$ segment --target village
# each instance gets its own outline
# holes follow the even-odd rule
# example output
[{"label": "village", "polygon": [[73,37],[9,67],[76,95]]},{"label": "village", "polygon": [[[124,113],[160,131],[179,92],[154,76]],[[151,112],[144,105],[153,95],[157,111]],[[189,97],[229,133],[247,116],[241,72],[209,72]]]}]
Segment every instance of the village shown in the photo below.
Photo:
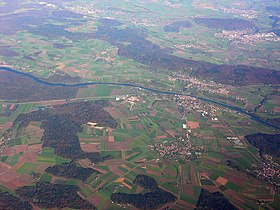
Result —
[{"label": "village", "polygon": [[198,79],[190,76],[186,76],[181,74],[175,73],[173,73],[172,76],[169,76],[169,80],[171,81],[175,81],[181,84],[184,84],[183,90],[187,91],[194,90],[198,90],[201,92],[213,93],[227,96],[231,90],[232,91],[234,88],[234,87],[230,85],[221,84],[210,80]]},{"label": "village", "polygon": [[272,156],[267,154],[264,154],[258,166],[255,166],[254,172],[256,175],[258,177],[267,181],[271,184],[275,186],[276,189],[280,187],[280,164],[274,161]]},{"label": "village", "polygon": [[206,103],[193,97],[189,96],[175,96],[173,100],[177,103],[177,105],[179,108],[179,112],[181,113],[182,117],[182,119],[187,119],[187,109],[190,108],[196,112],[201,113],[201,114],[203,117],[210,116],[212,121],[217,121],[215,114],[219,109],[219,108],[211,104]]},{"label": "village", "polygon": [[195,160],[198,156],[202,154],[203,150],[203,147],[199,147],[195,146],[195,142],[192,140],[191,135],[189,131],[186,131],[186,136],[182,137],[182,136],[177,137],[171,141],[158,142],[153,145],[149,145],[148,148],[155,151],[159,154],[161,158],[165,158],[178,161],[190,161]]},{"label": "village", "polygon": [[280,37],[278,37],[275,33],[271,32],[263,33],[256,33],[256,34],[249,30],[244,30],[232,31],[222,30],[224,31],[215,33],[215,37],[220,38],[224,38],[234,42],[235,45],[241,44],[256,45],[256,43],[263,43],[268,42],[266,43],[273,42],[278,42],[280,41]]},{"label": "village", "polygon": [[247,9],[246,10],[233,8],[219,7],[219,9],[223,11],[223,12],[228,14],[232,14],[238,17],[239,16],[244,18],[251,19],[257,18],[257,12],[255,10],[251,10]]},{"label": "village", "polygon": [[1,154],[3,150],[7,147],[8,143],[11,139],[11,133],[10,131],[6,131],[2,136],[0,139],[0,156],[1,158]]}]

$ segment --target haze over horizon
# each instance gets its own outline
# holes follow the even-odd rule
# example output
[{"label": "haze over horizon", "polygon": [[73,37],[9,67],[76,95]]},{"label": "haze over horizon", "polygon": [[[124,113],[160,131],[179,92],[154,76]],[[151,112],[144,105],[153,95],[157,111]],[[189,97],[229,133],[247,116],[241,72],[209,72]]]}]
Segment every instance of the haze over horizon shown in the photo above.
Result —
[{"label": "haze over horizon", "polygon": [[280,161],[280,8],[279,0],[127,0],[123,1],[105,0],[0,0],[0,209],[163,209],[185,210],[196,209],[234,210],[239,209],[279,209]]}]

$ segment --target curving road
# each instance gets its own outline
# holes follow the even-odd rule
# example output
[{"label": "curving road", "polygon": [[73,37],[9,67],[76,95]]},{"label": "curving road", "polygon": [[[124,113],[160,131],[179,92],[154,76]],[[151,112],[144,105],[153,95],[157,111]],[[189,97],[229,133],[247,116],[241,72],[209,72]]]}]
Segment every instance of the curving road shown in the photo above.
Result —
[{"label": "curving road", "polygon": [[152,88],[134,84],[127,83],[109,82],[89,82],[72,84],[58,83],[54,83],[45,81],[31,74],[23,72],[18,71],[8,67],[0,67],[0,70],[7,71],[20,75],[27,77],[37,82],[48,86],[61,87],[85,87],[89,85],[99,85],[103,84],[108,85],[122,86],[140,88],[149,91],[168,95],[189,96],[196,98],[203,101],[207,102],[227,108],[250,117],[253,120],[265,126],[270,127],[277,130],[280,130],[280,127],[274,125],[268,122],[256,115],[247,111],[244,109],[237,107],[225,104],[221,102],[215,101],[211,99],[205,98],[202,97],[189,94],[175,92],[173,91],[168,91],[160,90]]}]

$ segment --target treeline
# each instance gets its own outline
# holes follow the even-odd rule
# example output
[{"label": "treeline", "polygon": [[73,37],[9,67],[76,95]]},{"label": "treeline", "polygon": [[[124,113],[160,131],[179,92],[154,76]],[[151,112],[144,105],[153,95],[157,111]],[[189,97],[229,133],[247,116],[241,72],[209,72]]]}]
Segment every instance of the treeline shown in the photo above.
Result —
[{"label": "treeline", "polygon": [[96,207],[87,201],[82,199],[76,192],[80,189],[76,186],[72,185],[68,185],[54,184],[43,182],[37,182],[35,186],[26,186],[16,189],[16,194],[21,197],[33,203],[37,206],[41,208],[62,208],[85,209],[96,209]]},{"label": "treeline", "polygon": [[204,189],[201,189],[201,192],[197,203],[197,207],[196,210],[238,210],[238,208],[237,208],[226,199],[220,192],[216,192],[212,193]]},{"label": "treeline", "polygon": [[245,136],[245,137],[249,142],[251,144],[257,148],[259,149],[260,155],[267,154],[274,155],[272,156],[280,157],[280,134],[270,134],[256,133],[258,134],[253,134]]},{"label": "treeline", "polygon": [[55,176],[59,176],[72,179],[77,179],[83,181],[83,182],[87,180],[87,178],[91,176],[94,173],[99,173],[99,172],[95,170],[90,168],[86,168],[78,167],[76,166],[75,162],[71,162],[73,163],[58,165],[48,167],[45,171],[46,172]]},{"label": "treeline", "polygon": [[103,160],[103,158],[100,153],[96,152],[87,153],[81,150],[80,144],[78,136],[77,137],[78,132],[82,132],[82,125],[90,121],[93,122],[97,122],[101,126],[115,128],[117,124],[110,114],[103,109],[99,104],[105,105],[101,102],[80,102],[76,103],[73,103],[57,106],[49,110],[42,110],[21,115],[16,118],[15,123],[19,123],[19,128],[25,127],[32,121],[42,121],[41,128],[45,130],[44,134],[42,138],[43,143],[43,147],[47,147],[54,148],[56,155],[74,160],[86,158],[90,159],[93,162],[99,162]]},{"label": "treeline", "polygon": [[0,192],[0,209],[3,210],[32,210],[32,207],[30,203],[10,194],[11,193],[5,192]]},{"label": "treeline", "polygon": [[119,193],[115,193],[111,195],[111,200],[115,203],[121,204],[124,205],[133,205],[138,208],[141,209],[156,209],[161,207],[168,203],[174,202],[177,198],[172,194],[159,188],[157,183],[155,179],[151,177],[141,174],[139,176],[138,174],[136,178],[133,183],[142,187],[147,190],[152,191],[144,194],[135,194]]}]

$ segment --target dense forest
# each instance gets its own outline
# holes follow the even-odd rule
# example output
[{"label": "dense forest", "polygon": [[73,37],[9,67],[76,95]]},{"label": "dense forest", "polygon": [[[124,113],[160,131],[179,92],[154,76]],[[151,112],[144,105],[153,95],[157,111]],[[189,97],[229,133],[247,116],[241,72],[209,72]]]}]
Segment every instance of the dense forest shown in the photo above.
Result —
[{"label": "dense forest", "polygon": [[280,127],[280,118],[275,118],[271,119],[269,119],[265,120],[272,124],[276,126]]},{"label": "dense forest", "polygon": [[200,17],[196,17],[195,20],[198,24],[201,24],[206,26],[210,28],[218,29],[231,30],[239,30],[250,29],[254,29],[255,27],[254,23],[251,22],[247,20],[238,18],[216,18]]},{"label": "dense forest", "polygon": [[212,193],[204,189],[201,189],[201,191],[197,204],[197,210],[238,210],[235,206],[228,201],[220,192],[216,192]]},{"label": "dense forest", "polygon": [[[29,78],[22,75],[16,74],[11,72],[3,71],[2,72],[0,68],[0,99],[5,100],[15,100],[24,102],[25,101],[34,101],[49,100],[58,99],[73,98],[77,95],[78,87],[53,87],[38,83]],[[63,78],[63,76],[60,76],[59,79]],[[54,75],[51,79],[54,79]],[[69,76],[65,78],[68,79]]]},{"label": "dense forest", "polygon": [[220,66],[215,66],[211,68],[206,69],[202,68],[196,70],[192,75],[198,77],[200,77],[206,79],[212,79],[218,83],[227,84],[235,86],[244,86],[252,84],[257,84],[261,83],[268,84],[279,84],[280,82],[280,72],[278,71],[271,70],[257,67],[252,67],[240,65],[234,65],[236,66],[228,65],[218,65]]},{"label": "dense forest", "polygon": [[151,177],[142,174],[138,174],[133,183],[142,187],[147,190],[152,191],[144,194],[134,194],[120,193],[116,193],[112,194],[111,199],[114,203],[116,203],[124,205],[133,205],[138,208],[141,209],[156,209],[165,205],[166,204],[176,201],[176,197],[172,194],[159,188],[157,183],[155,179]]},{"label": "dense forest", "polygon": [[20,54],[16,52],[12,50],[11,50],[10,46],[0,46],[0,55],[3,56],[12,57],[17,56]]},{"label": "dense forest", "polygon": [[185,20],[181,21],[175,21],[167,25],[163,28],[165,32],[179,32],[180,30],[180,28],[190,28],[192,25],[189,21]]},{"label": "dense forest", "polygon": [[133,183],[140,186],[145,189],[152,191],[157,191],[158,189],[158,185],[155,179],[152,177],[141,174],[137,175]]},{"label": "dense forest", "polygon": [[8,193],[9,192],[0,192],[0,209],[3,210],[31,210],[32,208],[31,204],[29,202],[21,200],[21,199]]},{"label": "dense forest", "polygon": [[91,176],[91,174],[95,173],[99,173],[99,172],[95,170],[90,168],[86,168],[78,167],[76,166],[75,162],[71,162],[73,163],[58,165],[48,167],[45,171],[46,172],[55,176],[60,176],[73,179],[77,179],[83,181],[83,182],[87,180],[87,178]]},{"label": "dense forest", "polygon": [[28,200],[33,203],[37,206],[41,208],[62,208],[85,209],[96,209],[96,207],[91,204],[87,201],[82,199],[76,192],[80,189],[76,186],[72,185],[68,185],[54,184],[43,182],[37,182],[35,186],[26,186],[16,189],[16,194],[24,199]]},{"label": "dense forest", "polygon": [[113,119],[111,115],[104,110],[101,105],[104,105],[104,102],[80,102],[76,103],[71,103],[63,105],[56,106],[51,109],[37,111],[19,115],[16,119],[14,123],[19,123],[19,129],[26,127],[31,121],[42,121],[41,128],[45,130],[42,139],[43,143],[43,147],[47,147],[54,148],[56,155],[74,160],[83,158],[87,158],[94,162],[101,162],[104,158],[100,153],[94,152],[88,153],[81,150],[79,139],[77,133],[82,131],[82,125],[88,122],[96,122],[101,126],[115,128],[117,125],[116,121]]},{"label": "dense forest", "polygon": [[[48,8],[41,5],[31,5],[35,8],[31,10],[24,10],[19,13],[13,13],[17,10],[20,10],[22,7],[22,5],[16,3],[16,0],[4,0],[5,4],[1,6],[0,10],[3,14],[3,18],[0,19],[0,25],[2,26],[2,30],[0,30],[0,34],[6,34],[11,35],[16,33],[19,31],[25,30],[31,32],[36,29],[36,25],[39,29],[40,25],[42,27],[47,21],[46,20],[57,22],[61,22],[67,25],[79,25],[86,21],[83,16],[69,11],[63,11],[61,10],[53,11]],[[49,35],[54,34],[57,36],[63,36],[63,33],[57,33],[54,31],[49,31]],[[62,5],[63,1],[53,1],[49,0],[48,3],[54,3],[58,5]],[[40,32],[38,29],[38,33]]]},{"label": "dense forest", "polygon": [[249,142],[251,144],[260,150],[260,155],[267,154],[274,155],[272,156],[280,157],[280,134],[274,134],[276,135],[270,134],[256,133],[258,134],[253,134],[245,136],[245,137]]}]

